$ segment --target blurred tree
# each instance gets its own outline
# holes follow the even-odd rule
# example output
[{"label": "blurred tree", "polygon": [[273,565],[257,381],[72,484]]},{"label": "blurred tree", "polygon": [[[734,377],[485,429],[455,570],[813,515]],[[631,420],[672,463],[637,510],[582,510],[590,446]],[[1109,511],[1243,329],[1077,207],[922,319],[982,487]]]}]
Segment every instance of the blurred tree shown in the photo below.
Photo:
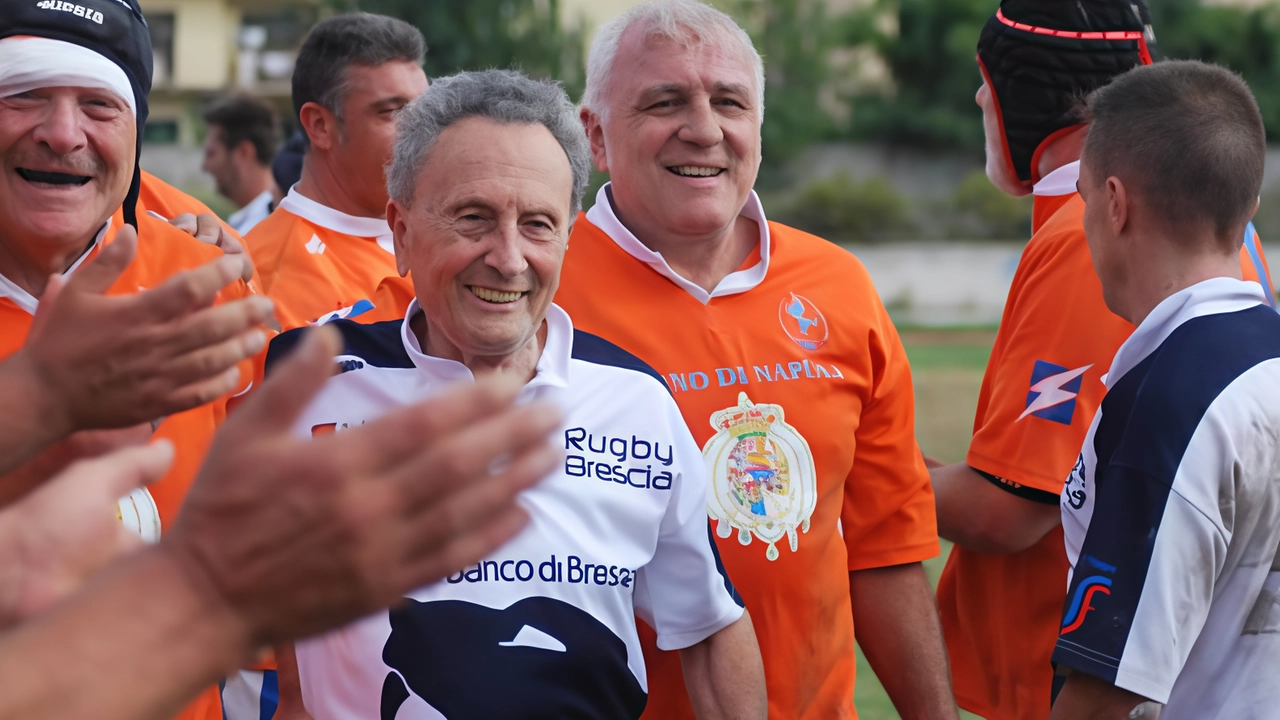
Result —
[{"label": "blurred tree", "polygon": [[[890,67],[896,88],[889,94],[866,94],[857,98],[850,134],[855,137],[930,148],[959,148],[979,150],[984,146],[980,111],[973,99],[982,79],[975,60],[977,40],[982,27],[997,3],[987,0],[880,0],[860,13],[865,16],[850,28],[857,40],[859,34],[871,41]],[[893,11],[896,5],[897,24],[868,21],[867,16]]]},{"label": "blurred tree", "polygon": [[830,55],[841,43],[840,24],[828,16],[826,0],[725,0],[720,6],[747,28],[757,49],[764,58],[766,78],[765,121],[762,127],[763,154],[766,174],[794,157],[796,153],[815,141],[831,137],[835,130],[830,111],[821,107],[819,100],[831,79]]},{"label": "blurred tree", "polygon": [[439,77],[460,71],[494,67],[519,68],[534,77],[548,77],[562,81],[574,100],[580,96],[585,75],[582,33],[577,27],[565,29],[557,0],[357,0],[326,0],[327,4],[340,11],[366,11],[400,18],[418,27],[429,45],[424,68],[429,77]]},{"label": "blurred tree", "polygon": [[1196,0],[1155,0],[1151,3],[1152,23],[1156,36],[1156,54],[1168,58],[1199,59],[1224,65],[1241,74],[1251,87],[1258,101],[1269,137],[1280,140],[1280,6],[1273,3],[1250,9],[1223,5],[1206,5]]}]

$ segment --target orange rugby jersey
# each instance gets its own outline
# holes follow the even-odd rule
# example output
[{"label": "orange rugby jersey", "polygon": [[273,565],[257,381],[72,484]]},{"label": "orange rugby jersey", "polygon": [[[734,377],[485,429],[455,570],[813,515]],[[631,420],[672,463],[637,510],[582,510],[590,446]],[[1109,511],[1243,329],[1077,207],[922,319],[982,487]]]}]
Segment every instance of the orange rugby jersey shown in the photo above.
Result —
[{"label": "orange rugby jersey", "polygon": [[[1007,298],[997,336],[981,388],[967,464],[976,469],[1038,492],[1055,505],[1105,391],[1101,379],[1114,355],[1135,327],[1107,310],[1082,227],[1084,204],[1075,191],[1079,163],[1071,163],[1047,175],[1035,188],[1034,232],[1022,255]],[[1014,554],[984,554],[953,547],[937,591],[958,704],[963,708],[990,720],[1042,720],[1049,715],[1053,672],[1050,661],[1063,609],[1068,569],[1060,526],[1032,547]],[[1245,279],[1259,279],[1245,250],[1240,257]]]},{"label": "orange rugby jersey", "polygon": [[[169,439],[175,447],[175,461],[166,475],[148,488],[156,502],[163,527],[169,528],[176,518],[181,501],[200,467],[216,428],[225,419],[225,399],[169,417],[156,430],[155,437]],[[156,218],[139,212],[139,236],[137,253],[134,260],[108,292],[113,295],[128,294],[157,286],[178,272],[197,267],[223,255],[220,249],[200,242]],[[7,357],[24,344],[38,300],[5,278],[0,277],[0,356]],[[222,712],[216,686],[204,693],[183,711],[179,720],[221,720]],[[237,281],[221,292],[221,300],[239,299],[250,293],[244,282]],[[247,385],[252,375],[251,362],[241,364],[242,385]],[[71,273],[98,250],[96,245],[71,267]],[[101,235],[113,237],[119,225],[113,222]]]},{"label": "orange rugby jersey", "polygon": [[415,293],[410,279],[400,277],[396,268],[391,230],[384,219],[352,216],[335,210],[299,194],[294,187],[275,211],[245,236],[248,251],[256,263],[263,290],[276,304],[276,316],[284,330],[329,319],[348,318],[371,322],[402,318]]},{"label": "orange rugby jersey", "polygon": [[[610,208],[607,185],[593,208],[573,228],[556,301],[569,312],[577,328],[601,336],[642,358],[664,376],[712,472],[707,509],[723,562],[752,617],[764,660],[771,718],[854,718],[855,655],[848,571],[921,561],[938,553],[932,489],[913,433],[914,411],[910,372],[901,343],[863,267],[852,255],[825,240],[767,221],[754,193],[742,213],[762,228],[757,262],[726,277],[711,294],[681,278],[623,227]],[[647,718],[693,718],[676,653],[657,651],[651,632],[643,633],[648,680]]]}]

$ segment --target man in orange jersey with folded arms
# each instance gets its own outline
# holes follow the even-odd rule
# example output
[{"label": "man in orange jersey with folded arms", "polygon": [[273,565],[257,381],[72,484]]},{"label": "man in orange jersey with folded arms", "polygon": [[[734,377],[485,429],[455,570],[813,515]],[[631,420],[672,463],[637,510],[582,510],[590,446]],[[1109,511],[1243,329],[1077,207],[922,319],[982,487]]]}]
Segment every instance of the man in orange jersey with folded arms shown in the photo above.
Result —
[{"label": "man in orange jersey with folded arms", "polygon": [[[987,143],[987,172],[994,185],[1010,195],[1034,194],[1033,233],[1017,267],[981,389],[971,443],[963,463],[931,467],[941,536],[955,542],[937,592],[959,706],[990,720],[1041,720],[1048,717],[1054,679],[1050,658],[1059,632],[1069,567],[1063,542],[1059,496],[1106,389],[1101,380],[1117,350],[1135,327],[1106,308],[1082,226],[1084,203],[1076,192],[1080,152],[1088,129],[1078,120],[1077,105],[1084,96],[1131,68],[1151,62],[1153,36],[1142,0],[1082,0],[1077,4],[1042,0],[1005,0],[979,36],[978,62],[985,81],[975,97],[983,112]],[[1244,278],[1255,280],[1267,277],[1260,254],[1256,268],[1247,247],[1240,252]]]},{"label": "man in orange jersey with folded arms", "polygon": [[[746,33],[718,9],[690,0],[638,5],[600,28],[592,46],[582,113],[596,165],[611,176],[592,209],[574,224],[557,299],[584,331],[599,335],[639,357],[664,376],[710,468],[709,528],[725,567],[755,621],[766,674],[769,716],[784,720],[854,718],[855,636],[904,718],[943,720],[956,717],[936,607],[920,562],[938,553],[932,492],[914,433],[910,372],[900,340],[863,266],[850,254],[825,240],[768,221],[753,188],[760,160],[764,78],[762,62]],[[676,653],[657,651],[648,632],[645,653],[650,695],[645,718],[693,718]]]},{"label": "man in orange jersey with folded arms", "polygon": [[293,76],[293,102],[300,124],[310,139],[300,180],[280,202],[278,209],[246,235],[247,249],[256,261],[264,292],[276,302],[277,316],[284,329],[341,318],[377,321],[402,317],[414,295],[411,280],[398,275],[390,230],[385,219],[388,199],[383,167],[390,160],[398,111],[427,89],[428,81],[421,67],[426,47],[420,31],[402,21],[365,12],[328,18],[312,29],[300,49]]}]

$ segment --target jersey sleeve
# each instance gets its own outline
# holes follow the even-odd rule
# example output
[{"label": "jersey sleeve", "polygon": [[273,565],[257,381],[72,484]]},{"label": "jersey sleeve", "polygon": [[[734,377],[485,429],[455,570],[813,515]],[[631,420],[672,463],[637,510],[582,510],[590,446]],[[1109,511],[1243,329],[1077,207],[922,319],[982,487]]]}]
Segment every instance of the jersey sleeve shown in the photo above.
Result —
[{"label": "jersey sleeve", "polygon": [[1221,528],[1207,515],[1166,483],[1130,466],[1112,464],[1098,481],[1093,513],[1069,584],[1058,641],[1052,656],[1054,662],[1103,680],[1157,702],[1165,703],[1207,619],[1217,578],[1225,562],[1228,541]]},{"label": "jersey sleeve", "polygon": [[663,650],[677,650],[694,645],[739,619],[743,612],[743,603],[726,574],[712,537],[706,510],[708,478],[705,462],[674,401],[662,391],[665,408],[663,421],[671,436],[678,470],[674,475],[672,494],[660,524],[657,544],[650,562],[638,570],[633,600],[636,614],[657,632],[657,647]]},{"label": "jersey sleeve", "polygon": [[1072,228],[1059,228],[1057,237],[1037,238],[1025,252],[1009,293],[994,350],[983,381],[980,402],[966,463],[976,470],[1004,480],[1007,488],[1023,487],[1059,495],[1106,389],[1101,381],[1116,351],[1133,327],[1109,311],[1103,301],[1100,283],[1094,271],[1079,222]]},{"label": "jersey sleeve", "polygon": [[848,554],[848,567],[850,571],[917,562],[939,555],[940,548],[937,536],[935,502],[928,472],[915,437],[914,398],[910,369],[902,343],[884,308],[877,302],[878,322],[870,337],[871,383],[869,396],[864,403],[855,438],[854,460],[844,484],[841,525]]}]

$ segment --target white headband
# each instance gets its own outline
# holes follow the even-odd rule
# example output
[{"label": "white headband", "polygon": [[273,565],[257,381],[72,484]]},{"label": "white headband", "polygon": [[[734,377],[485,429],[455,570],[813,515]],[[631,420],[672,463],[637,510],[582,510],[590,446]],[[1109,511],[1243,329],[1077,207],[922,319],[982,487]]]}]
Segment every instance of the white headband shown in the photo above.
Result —
[{"label": "white headband", "polygon": [[14,36],[0,40],[0,98],[44,87],[90,87],[109,91],[120,97],[130,108],[136,120],[137,107],[128,77],[122,68],[104,56],[77,44],[45,38],[28,36]]}]

